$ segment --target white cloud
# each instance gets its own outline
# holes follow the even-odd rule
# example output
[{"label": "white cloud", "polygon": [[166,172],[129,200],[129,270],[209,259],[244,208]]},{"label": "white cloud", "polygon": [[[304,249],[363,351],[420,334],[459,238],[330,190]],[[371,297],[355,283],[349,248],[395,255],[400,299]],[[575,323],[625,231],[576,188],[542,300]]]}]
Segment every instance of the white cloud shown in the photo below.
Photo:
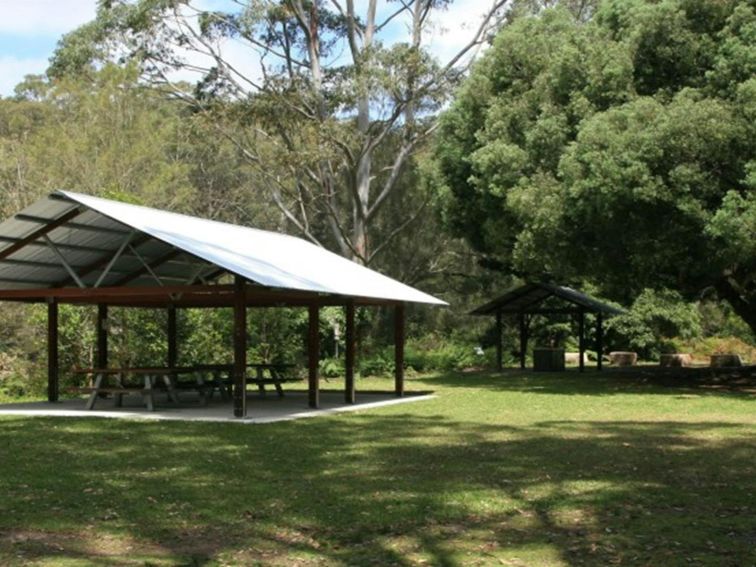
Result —
[{"label": "white cloud", "polygon": [[474,37],[482,21],[483,16],[492,6],[491,0],[456,0],[445,10],[438,10],[432,18],[429,34],[429,49],[443,62],[449,60],[468,44]]},{"label": "white cloud", "polygon": [[59,35],[70,31],[82,24],[94,19],[96,11],[96,0],[0,0],[0,33],[30,36]]},{"label": "white cloud", "polygon": [[44,72],[48,65],[48,58],[19,58],[11,56],[0,56],[0,96],[8,96],[13,94],[14,87],[28,74],[39,74]]}]

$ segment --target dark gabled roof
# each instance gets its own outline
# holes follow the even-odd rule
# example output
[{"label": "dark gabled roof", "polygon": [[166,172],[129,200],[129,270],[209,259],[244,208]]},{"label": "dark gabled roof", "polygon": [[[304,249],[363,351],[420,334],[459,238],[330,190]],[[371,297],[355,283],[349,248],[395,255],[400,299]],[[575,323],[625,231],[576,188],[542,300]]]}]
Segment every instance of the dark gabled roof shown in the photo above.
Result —
[{"label": "dark gabled roof", "polygon": [[514,314],[542,313],[550,311],[556,313],[560,310],[539,307],[547,298],[555,297],[577,306],[587,312],[602,313],[608,315],[617,315],[625,312],[621,309],[607,304],[569,287],[542,283],[529,283],[510,290],[503,295],[477,308],[470,313],[474,315],[490,315],[498,312]]}]

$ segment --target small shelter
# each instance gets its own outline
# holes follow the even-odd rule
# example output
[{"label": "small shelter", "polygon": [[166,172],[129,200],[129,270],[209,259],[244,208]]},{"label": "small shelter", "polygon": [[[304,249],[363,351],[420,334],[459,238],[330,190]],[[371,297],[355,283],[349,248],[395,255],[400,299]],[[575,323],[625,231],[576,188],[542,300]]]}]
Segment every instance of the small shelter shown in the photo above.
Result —
[{"label": "small shelter", "polygon": [[167,308],[168,367],[177,364],[176,310],[187,307],[233,307],[234,316],[233,400],[235,417],[247,416],[246,389],[247,308],[296,306],[309,308],[308,355],[308,398],[310,407],[318,408],[319,308],[330,305],[342,306],[346,309],[345,402],[354,403],[355,306],[389,306],[394,308],[395,362],[395,393],[403,396],[404,320],[406,303],[445,305],[443,301],[348,260],[300,238],[64,191],[56,191],[0,224],[0,301],[46,302],[48,311],[48,401],[55,402],[59,396],[58,333],[58,305],[62,303],[98,305],[97,364],[100,369],[108,366],[107,306]]},{"label": "small shelter", "polygon": [[[524,369],[526,365],[526,356],[530,318],[534,315],[545,315],[566,314],[576,316],[578,321],[579,361],[580,372],[584,371],[585,333],[585,313],[592,313],[596,314],[596,345],[598,370],[602,370],[603,336],[603,317],[625,313],[623,310],[607,304],[569,287],[544,283],[528,283],[510,290],[503,295],[473,310],[472,315],[496,316],[497,358],[497,368],[502,369],[502,316],[507,315],[517,316],[520,336],[520,366]],[[556,298],[560,306],[543,305],[549,298]]]}]

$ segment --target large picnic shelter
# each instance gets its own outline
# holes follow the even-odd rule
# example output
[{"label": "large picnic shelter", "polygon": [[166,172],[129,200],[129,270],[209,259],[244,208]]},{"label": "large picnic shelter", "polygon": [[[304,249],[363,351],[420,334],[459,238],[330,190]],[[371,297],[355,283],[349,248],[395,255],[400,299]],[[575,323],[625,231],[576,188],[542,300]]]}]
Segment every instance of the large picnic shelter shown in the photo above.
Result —
[{"label": "large picnic shelter", "polygon": [[346,316],[345,343],[345,402],[355,403],[355,308],[359,306],[389,306],[394,310],[395,395],[404,395],[405,304],[410,303],[445,305],[443,301],[330,252],[303,239],[279,233],[245,227],[64,191],[55,191],[0,224],[0,300],[47,303],[48,321],[48,401],[59,400],[58,311],[59,304],[98,305],[97,366],[103,369],[108,366],[108,306],[161,308],[167,310],[168,367],[177,366],[177,308],[232,308],[234,315],[233,359],[231,369],[234,416],[247,417],[247,307],[303,307],[309,310],[307,349],[308,379],[308,405],[316,409],[319,404],[319,309],[325,306],[344,306]]},{"label": "large picnic shelter", "polygon": [[473,310],[470,314],[481,316],[495,316],[496,334],[496,353],[498,369],[502,369],[502,345],[503,317],[508,315],[517,317],[520,344],[519,348],[520,368],[525,369],[529,334],[530,321],[534,315],[568,315],[578,318],[579,370],[584,371],[584,354],[586,349],[585,326],[585,313],[593,313],[596,317],[595,347],[597,354],[597,369],[602,370],[603,340],[604,336],[603,321],[605,316],[623,314],[623,310],[567,286],[548,283],[532,282],[512,288],[502,295]]}]

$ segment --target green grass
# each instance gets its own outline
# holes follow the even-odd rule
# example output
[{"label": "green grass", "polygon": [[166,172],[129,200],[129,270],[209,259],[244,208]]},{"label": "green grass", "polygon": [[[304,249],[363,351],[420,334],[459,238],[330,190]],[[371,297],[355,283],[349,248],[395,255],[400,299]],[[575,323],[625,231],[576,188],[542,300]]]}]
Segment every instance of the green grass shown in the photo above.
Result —
[{"label": "green grass", "polygon": [[[436,399],[367,411],[265,425],[214,424],[54,418],[6,418],[0,420],[0,564],[74,565],[640,565],[756,565],[756,403],[752,394],[651,386],[638,380],[571,372],[561,375],[454,373],[412,379],[410,388],[436,390]],[[388,387],[389,381],[369,380],[363,387]]]}]

